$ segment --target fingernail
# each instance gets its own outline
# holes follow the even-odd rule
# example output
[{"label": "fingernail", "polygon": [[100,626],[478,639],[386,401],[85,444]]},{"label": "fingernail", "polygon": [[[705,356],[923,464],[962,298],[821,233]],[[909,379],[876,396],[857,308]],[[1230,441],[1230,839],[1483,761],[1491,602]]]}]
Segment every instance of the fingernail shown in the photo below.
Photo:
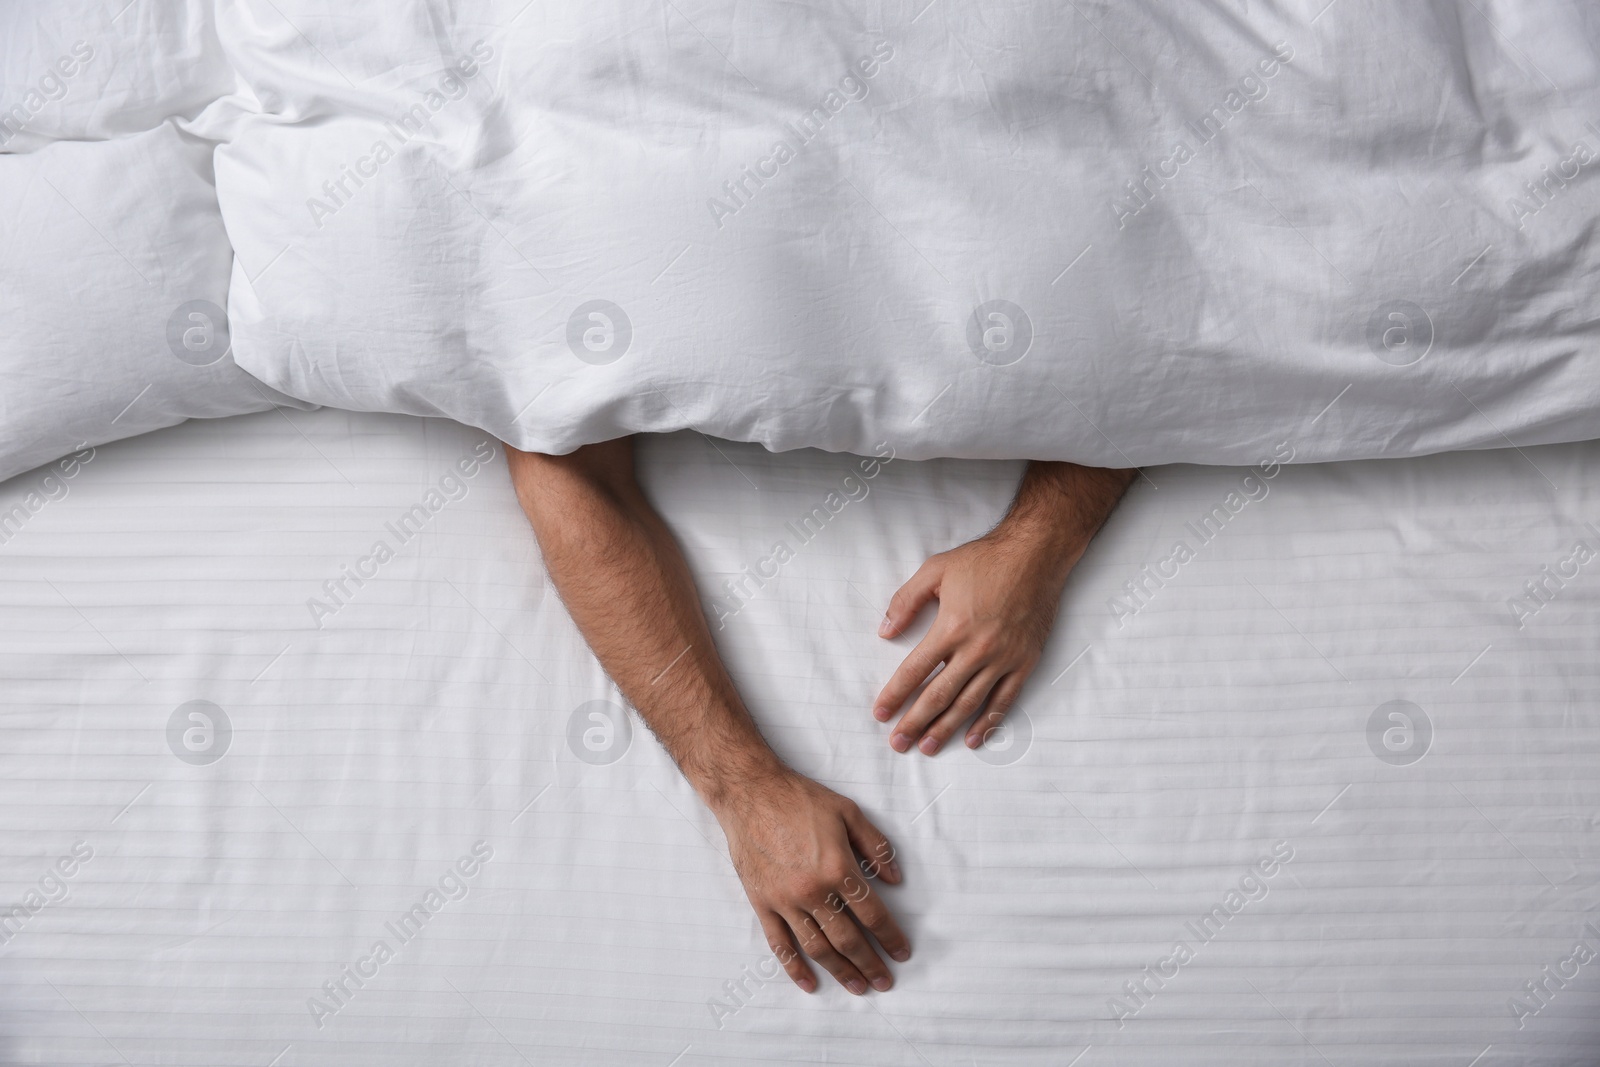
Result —
[{"label": "fingernail", "polygon": [[901,877],[901,872],[896,862],[892,861],[887,865],[887,873],[890,879],[894,881],[899,881]]},{"label": "fingernail", "polygon": [[884,992],[890,989],[892,985],[892,981],[887,977],[881,976],[872,980],[872,985],[874,989],[880,992]]},{"label": "fingernail", "polygon": [[897,962],[906,962],[910,957],[910,951],[903,949],[891,953],[891,957]]},{"label": "fingernail", "polygon": [[876,720],[882,722],[887,721],[891,713],[887,707],[881,706],[873,708],[873,715]]},{"label": "fingernail", "polygon": [[878,635],[881,637],[888,637],[893,631],[893,626],[888,616],[885,616],[880,623],[878,629]]},{"label": "fingernail", "polygon": [[846,983],[846,987],[848,991],[857,996],[864,995],[867,987],[858,979],[853,979]]},{"label": "fingernail", "polygon": [[910,746],[910,738],[906,735],[897,733],[892,736],[890,740],[891,747],[898,752],[906,752]]},{"label": "fingernail", "polygon": [[933,755],[938,751],[939,743],[937,739],[931,736],[923,738],[919,746],[922,752],[928,755]]},{"label": "fingernail", "polygon": [[810,978],[805,978],[800,981],[799,985],[802,990],[808,994],[815,992],[816,984],[814,980]]},{"label": "fingernail", "polygon": [[965,740],[966,745],[971,749],[976,749],[981,744],[981,736],[977,734],[969,734]]}]

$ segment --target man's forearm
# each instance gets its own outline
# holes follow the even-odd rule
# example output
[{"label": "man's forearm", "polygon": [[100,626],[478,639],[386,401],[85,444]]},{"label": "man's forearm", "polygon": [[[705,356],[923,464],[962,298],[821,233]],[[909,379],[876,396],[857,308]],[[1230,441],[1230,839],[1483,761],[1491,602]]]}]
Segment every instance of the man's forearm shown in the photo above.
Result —
[{"label": "man's forearm", "polygon": [[895,960],[909,959],[910,944],[867,879],[898,883],[901,877],[891,844],[854,803],[785,767],[762,738],[717,655],[691,575],[674,539],[633,479],[632,438],[582,448],[570,456],[549,457],[506,449],[514,486],[536,533],[553,584],[599,660],[710,807],[728,838],[731,859],[775,956],[794,982],[808,992],[816,988],[815,978],[797,949],[818,962],[852,993],[889,989],[894,980],[862,928]]},{"label": "man's forearm", "polygon": [[1031,461],[1027,466],[1012,504],[995,531],[1019,532],[1060,550],[1065,569],[1069,570],[1082,555],[1091,539],[1108,518],[1138,473],[1137,469],[1114,469],[1087,467],[1065,462]]},{"label": "man's forearm", "polygon": [[507,449],[514,487],[536,533],[549,574],[571,615],[604,668],[655,733],[705,802],[714,809],[727,801],[730,790],[778,771],[782,766],[757,729],[718,656],[690,574],[671,533],[639,490],[632,476],[630,439],[594,446],[586,457],[546,457]]}]

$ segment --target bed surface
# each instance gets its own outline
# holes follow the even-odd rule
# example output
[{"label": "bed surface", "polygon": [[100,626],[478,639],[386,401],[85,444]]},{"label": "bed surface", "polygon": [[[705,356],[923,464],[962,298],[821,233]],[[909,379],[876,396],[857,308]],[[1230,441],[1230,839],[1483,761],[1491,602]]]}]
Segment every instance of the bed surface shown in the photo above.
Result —
[{"label": "bed surface", "polygon": [[[1576,542],[1600,550],[1599,443],[1285,469],[1244,489],[1244,469],[1155,467],[1134,488],[1070,581],[1062,618],[1001,751],[894,755],[868,704],[910,645],[873,636],[886,599],[926,556],[987,530],[1008,501],[1021,464],[894,460],[804,542],[792,527],[840,485],[849,457],[730,444],[684,432],[644,446],[642,475],[723,617],[719,643],[766,735],[796,767],[857,800],[897,844],[906,884],[884,891],[917,949],[891,994],[854,999],[829,983],[814,997],[759,977],[767,953],[711,818],[637,719],[606,716],[620,702],[548,585],[498,452],[469,478],[457,466],[485,437],[453,424],[405,417],[276,411],[176,428],[99,449],[52,500],[31,473],[0,486],[0,514],[34,490],[45,503],[0,535],[0,715],[0,1062],[21,1064],[372,1065],[433,1064],[1076,1064],[1592,1064],[1600,1060],[1600,613],[1600,562],[1575,560]],[[738,602],[723,588],[782,540],[794,558]],[[1549,602],[1526,598],[1525,583],[1544,580]]]}]

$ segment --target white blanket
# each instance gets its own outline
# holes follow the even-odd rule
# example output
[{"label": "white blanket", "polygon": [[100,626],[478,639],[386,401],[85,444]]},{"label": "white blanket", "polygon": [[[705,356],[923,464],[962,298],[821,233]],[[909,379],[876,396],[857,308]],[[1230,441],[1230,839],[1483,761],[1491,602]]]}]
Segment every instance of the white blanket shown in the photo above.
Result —
[{"label": "white blanket", "polygon": [[195,416],[255,410],[271,399],[450,417],[527,448],[558,452],[635,431],[695,430],[769,446],[929,456],[1070,459],[1098,465],[1259,462],[1286,446],[1302,461],[1404,455],[1600,437],[1600,7],[1563,0],[1454,0],[1397,6],[1360,0],[1252,6],[884,0],[834,10],[782,2],[582,3],[260,0],[125,5],[19,0],[0,9],[0,477],[75,449]]},{"label": "white blanket", "polygon": [[[1557,446],[1405,461],[1282,468],[1265,481],[1240,469],[1152,468],[1080,564],[1008,746],[984,760],[958,746],[933,759],[893,754],[868,705],[909,644],[873,635],[884,602],[925,556],[983,531],[1006,505],[1019,465],[894,459],[803,545],[786,527],[841,486],[845,460],[676,435],[642,447],[642,478],[684,543],[709,605],[728,614],[716,636],[764,731],[798,768],[858,800],[895,842],[908,879],[886,895],[917,947],[892,993],[856,999],[830,984],[809,998],[773,973],[716,826],[640,722],[606,717],[617,697],[549,589],[499,456],[478,463],[482,434],[445,423],[322,411],[195,423],[99,450],[71,487],[0,548],[0,1061],[8,1064],[559,1065],[1264,1065],[1591,1065],[1600,1059],[1600,872],[1599,561],[1577,562],[1575,542],[1598,548],[1600,446]],[[783,537],[795,552],[778,577],[734,603],[725,588]],[[1161,563],[1180,538],[1197,550],[1175,573]],[[28,488],[26,479],[0,486],[0,507]]]},{"label": "white blanket", "polygon": [[1287,440],[1303,461],[1389,456],[1600,437],[1600,8],[1561,0],[1453,0],[1425,5],[1323,0],[1247,7],[1165,2],[992,5],[971,0],[887,0],[832,10],[769,0],[675,4],[374,3],[258,2],[222,8],[217,33],[241,82],[237,121],[218,134],[218,194],[238,259],[229,301],[240,365],[290,395],[346,408],[446,415],[528,448],[557,452],[634,431],[691,428],[780,450],[806,446],[867,454],[886,441],[903,455],[1069,459],[1097,465],[1258,462]]}]

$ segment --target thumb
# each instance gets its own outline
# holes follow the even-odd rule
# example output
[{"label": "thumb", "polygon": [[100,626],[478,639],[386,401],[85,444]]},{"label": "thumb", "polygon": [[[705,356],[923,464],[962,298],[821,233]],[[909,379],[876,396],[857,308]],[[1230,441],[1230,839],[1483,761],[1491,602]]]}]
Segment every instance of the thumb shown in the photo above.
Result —
[{"label": "thumb", "polygon": [[928,559],[906,583],[893,595],[884,618],[880,624],[877,634],[882,638],[892,638],[898,636],[910,626],[920,612],[936,595],[943,574],[944,566],[941,556],[935,556]]}]

